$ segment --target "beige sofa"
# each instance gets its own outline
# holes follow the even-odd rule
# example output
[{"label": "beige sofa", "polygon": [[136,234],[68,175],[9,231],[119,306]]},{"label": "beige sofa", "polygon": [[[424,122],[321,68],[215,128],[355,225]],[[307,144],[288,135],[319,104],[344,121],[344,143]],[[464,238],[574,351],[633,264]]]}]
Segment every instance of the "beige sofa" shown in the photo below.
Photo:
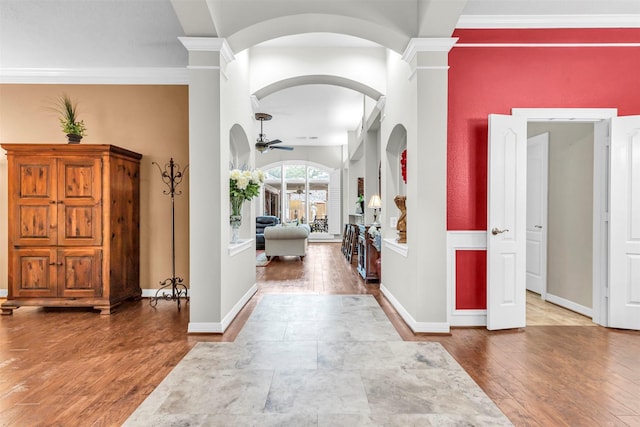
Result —
[{"label": "beige sofa", "polygon": [[265,246],[265,254],[268,259],[277,256],[298,256],[303,260],[306,254],[307,245],[310,228],[307,224],[297,225],[299,226],[279,225],[264,228]]}]

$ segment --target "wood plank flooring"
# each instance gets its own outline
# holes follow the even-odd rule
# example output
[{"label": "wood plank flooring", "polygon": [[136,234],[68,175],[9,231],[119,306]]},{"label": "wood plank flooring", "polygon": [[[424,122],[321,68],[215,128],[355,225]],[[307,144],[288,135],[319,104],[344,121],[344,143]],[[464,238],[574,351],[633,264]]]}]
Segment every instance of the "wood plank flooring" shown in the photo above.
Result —
[{"label": "wood plank flooring", "polygon": [[261,296],[268,293],[373,294],[405,340],[439,341],[517,426],[640,426],[640,333],[608,329],[596,326],[529,325],[525,331],[490,332],[483,328],[454,329],[450,336],[413,335],[374,284],[365,284],[340,253],[340,244],[320,243],[310,245],[308,254],[303,263],[296,258],[275,259],[267,267],[257,268],[258,293],[245,307],[223,335],[187,335],[188,309],[178,313],[174,303],[160,301],[156,310],[150,307],[147,300],[125,303],[112,316],[103,316],[81,309],[44,309],[25,307],[15,310],[13,316],[0,316],[0,426],[114,426],[122,423],[191,348],[198,341],[233,341]]}]

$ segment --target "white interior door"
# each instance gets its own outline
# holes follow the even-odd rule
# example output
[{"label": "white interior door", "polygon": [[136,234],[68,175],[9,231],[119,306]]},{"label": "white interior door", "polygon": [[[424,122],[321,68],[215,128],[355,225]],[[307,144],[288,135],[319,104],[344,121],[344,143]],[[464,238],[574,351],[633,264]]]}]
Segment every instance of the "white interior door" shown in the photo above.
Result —
[{"label": "white interior door", "polygon": [[489,115],[488,186],[487,274],[487,328],[491,330],[525,327],[526,322],[526,258],[526,183],[527,165],[526,118],[517,116]]},{"label": "white interior door", "polygon": [[548,174],[549,132],[544,133],[527,139],[527,171],[526,244],[526,289],[541,295],[542,299],[546,299],[547,253],[547,210]]},{"label": "white interior door", "polygon": [[640,116],[612,118],[611,127],[610,204],[610,225],[609,254],[610,258],[609,279],[609,327],[640,330]]}]

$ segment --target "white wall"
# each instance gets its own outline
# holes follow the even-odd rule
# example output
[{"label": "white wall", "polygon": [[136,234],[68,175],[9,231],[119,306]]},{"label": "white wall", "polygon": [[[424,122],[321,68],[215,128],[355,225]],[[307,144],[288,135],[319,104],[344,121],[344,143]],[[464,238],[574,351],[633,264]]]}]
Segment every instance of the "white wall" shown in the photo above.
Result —
[{"label": "white wall", "polygon": [[592,273],[593,231],[593,154],[594,128],[592,123],[529,123],[527,135],[532,136],[546,132],[550,132],[549,157],[548,233],[547,293],[591,309],[593,292]]},{"label": "white wall", "polygon": [[[249,92],[249,72],[250,60],[247,50],[236,55],[234,60],[227,67],[225,71],[226,78],[221,81],[221,111],[221,136],[220,140],[221,156],[220,166],[226,173],[226,179],[222,180],[221,187],[222,201],[229,201],[229,195],[228,174],[230,155],[228,151],[230,131],[234,124],[240,124],[248,138],[243,142],[249,146],[250,157],[249,165],[253,167],[255,152],[253,148],[253,115],[251,107]],[[223,319],[255,283],[256,279],[254,268],[247,269],[246,265],[255,265],[255,243],[250,248],[232,257],[227,249],[231,231],[229,224],[225,219],[230,216],[230,204],[222,202],[220,207],[223,223],[221,245],[221,255],[222,259],[220,276],[221,290],[221,315]],[[250,202],[245,202],[243,209],[243,224],[240,231],[240,239],[255,239],[255,213],[257,198]]]},{"label": "white wall", "polygon": [[404,257],[391,254],[393,245],[385,243],[382,256],[383,291],[396,301],[396,307],[415,332],[448,332],[446,273],[447,269],[446,248],[446,191],[448,78],[447,74],[448,52],[444,49],[430,47],[422,51],[417,51],[413,58],[407,57],[408,64],[395,53],[388,52],[387,61],[388,90],[381,130],[384,188],[383,201],[385,208],[383,235],[390,238],[395,234],[389,224],[389,219],[397,210],[393,201],[395,194],[390,194],[395,187],[388,178],[393,172],[387,160],[387,145],[391,133],[397,124],[402,124],[406,128],[407,158],[407,183],[406,187],[407,241]]},{"label": "white wall", "polygon": [[[409,80],[410,72],[409,65],[401,59],[400,55],[393,52],[387,52],[387,89],[384,116],[380,129],[383,191],[381,196],[383,207],[382,235],[386,238],[395,238],[397,234],[395,229],[390,226],[389,221],[390,217],[394,216],[398,217],[400,213],[393,200],[396,195],[396,191],[390,179],[391,172],[386,153],[386,147],[392,131],[397,124],[402,124],[407,130],[407,138],[416,141],[416,115],[415,110],[417,89],[415,80]],[[407,220],[408,249],[407,258],[390,250],[384,244],[382,254],[382,284],[414,319],[417,315],[416,311],[417,279],[416,273],[417,253],[411,250],[411,241],[417,238],[411,222],[420,217],[416,215],[408,215]],[[408,171],[414,177],[417,171],[413,169]],[[408,199],[407,206],[415,202]]]}]

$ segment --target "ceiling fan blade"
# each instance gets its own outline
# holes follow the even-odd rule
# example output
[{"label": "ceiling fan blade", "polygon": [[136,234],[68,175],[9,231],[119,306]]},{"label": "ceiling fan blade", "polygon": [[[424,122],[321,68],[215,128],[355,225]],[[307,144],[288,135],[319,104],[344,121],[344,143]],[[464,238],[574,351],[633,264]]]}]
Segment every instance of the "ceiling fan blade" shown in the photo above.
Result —
[{"label": "ceiling fan blade", "polygon": [[268,145],[270,145],[282,143],[282,141],[278,139],[274,139],[276,140],[272,140],[265,143]]},{"label": "ceiling fan blade", "polygon": [[284,146],[271,146],[268,148],[273,149],[277,149],[290,150],[288,151],[294,150],[294,147]]}]

